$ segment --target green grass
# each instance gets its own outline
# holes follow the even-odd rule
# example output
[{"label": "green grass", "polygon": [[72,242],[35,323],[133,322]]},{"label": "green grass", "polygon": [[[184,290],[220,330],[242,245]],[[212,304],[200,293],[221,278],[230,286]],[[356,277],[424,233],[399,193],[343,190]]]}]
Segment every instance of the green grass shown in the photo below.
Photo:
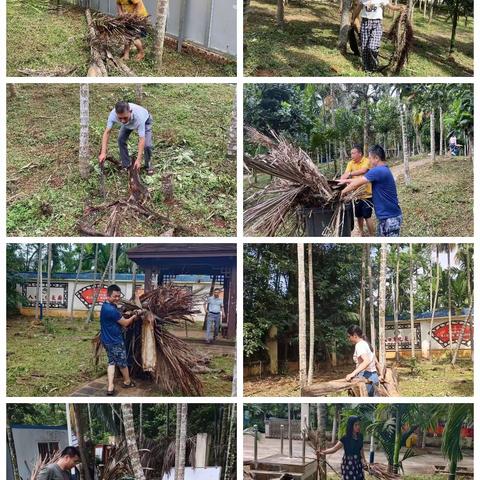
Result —
[{"label": "green grass", "polygon": [[[18,85],[18,95],[8,100],[7,133],[7,156],[8,200],[7,229],[10,236],[74,236],[78,234],[76,223],[87,204],[99,205],[104,201],[100,194],[98,162],[96,158],[108,114],[118,99],[135,100],[134,87],[125,85],[90,85],[90,135],[92,172],[88,180],[81,180],[78,169],[78,140],[79,136],[78,85],[70,84],[44,85]],[[144,180],[151,190],[153,207],[159,212],[169,216],[171,221],[181,229],[179,234],[195,236],[234,236],[236,224],[236,174],[234,166],[225,165],[227,140],[235,91],[232,85],[165,84],[144,86],[145,95],[143,105],[152,113],[154,142],[153,163],[157,174]],[[107,201],[127,198],[127,179],[106,166]],[[124,226],[124,236],[157,236],[167,229],[163,226],[139,221],[130,226]],[[166,171],[174,174],[175,201],[169,205],[163,203],[161,177]],[[111,137],[110,152],[117,158],[116,129]],[[134,134],[131,141],[132,153],[138,137]]]},{"label": "green grass", "polygon": [[473,236],[474,223],[473,208],[473,169],[472,160],[464,157],[439,158],[438,163],[420,166],[411,170],[412,183],[410,187],[405,186],[402,174],[397,180],[397,184],[400,204],[403,212],[404,223],[402,227],[402,236],[434,236],[469,237]]},{"label": "green grass", "polygon": [[[249,76],[364,76],[360,59],[349,52],[346,56],[341,55],[337,49],[340,16],[338,12],[338,3],[327,0],[315,0],[304,2],[302,6],[296,1],[286,8],[286,25],[282,30],[275,25],[276,0],[253,0],[244,35],[245,48],[244,73]],[[400,72],[400,76],[473,76],[473,22],[470,18],[466,28],[463,21],[459,22],[457,34],[457,51],[451,59],[448,54],[450,39],[451,25],[443,14],[437,15],[430,24],[418,11],[414,19],[415,40],[409,59],[408,65]],[[385,64],[391,49],[391,43],[384,38],[381,53],[381,64]],[[389,13],[385,20],[385,32],[390,28],[392,18]]]},{"label": "green grass", "polygon": [[[54,72],[74,68],[71,76],[86,76],[88,67],[89,53],[86,24],[84,10],[66,5],[63,14],[59,15],[55,12],[47,10],[48,2],[22,2],[18,0],[7,0],[7,76],[21,76],[19,69],[30,69]],[[236,76],[236,65],[232,62],[224,65],[210,61],[199,55],[180,53],[173,49],[166,47],[164,51],[162,72],[158,73],[155,68],[153,57],[152,40],[151,36],[146,40],[147,56],[143,62],[136,62],[133,58],[127,63],[137,76],[165,76],[169,77],[200,76]],[[123,76],[118,72],[110,72],[114,76]],[[28,46],[26,46],[26,32],[28,32]]]},{"label": "green grass", "polygon": [[[43,325],[32,325],[32,318],[24,317],[9,318],[7,324],[7,391],[9,396],[66,396],[83,384],[106,374],[106,362],[100,362],[98,367],[94,366],[91,341],[99,329],[98,319],[87,326],[83,319],[75,318],[72,322],[64,318],[52,318]],[[233,356],[214,356],[209,365],[212,372],[200,375],[204,388],[204,396],[230,396],[232,375],[234,360]],[[145,394],[158,396],[154,389]]]}]

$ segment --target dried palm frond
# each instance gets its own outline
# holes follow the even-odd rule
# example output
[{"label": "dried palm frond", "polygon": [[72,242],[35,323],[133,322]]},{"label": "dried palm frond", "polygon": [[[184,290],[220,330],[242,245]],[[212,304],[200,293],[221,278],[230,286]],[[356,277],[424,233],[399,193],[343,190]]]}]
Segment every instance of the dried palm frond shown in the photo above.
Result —
[{"label": "dried palm frond", "polygon": [[390,471],[389,467],[385,465],[377,463],[372,463],[367,465],[366,471],[372,476],[381,480],[396,480],[401,478],[401,476]]},{"label": "dried palm frond", "polygon": [[410,18],[410,13],[409,9],[404,9],[396,18],[388,34],[388,38],[393,42],[394,50],[387,66],[386,67],[393,75],[397,75],[408,61],[409,53],[413,45],[414,36],[413,27]]},{"label": "dried palm frond", "polygon": [[244,221],[247,232],[252,235],[264,235],[273,236],[282,230],[288,230],[292,234],[299,234],[302,230],[306,220],[302,210],[321,207],[329,209],[333,214],[329,225],[325,229],[322,235],[331,236],[339,236],[345,222],[347,211],[353,201],[362,197],[366,187],[361,187],[342,197],[341,192],[343,187],[332,181],[328,181],[308,155],[301,149],[293,145],[282,136],[272,132],[273,140],[250,127],[245,128],[250,141],[261,144],[269,148],[268,152],[254,157],[245,156],[244,161],[248,168],[268,174],[275,178],[272,182],[263,189],[246,199],[245,204]]},{"label": "dried palm frond", "polygon": [[141,36],[144,32],[150,28],[149,17],[142,17],[132,14],[128,14],[114,17],[100,13],[95,13],[93,16],[93,21],[92,23],[97,33],[99,40],[104,41],[116,40],[117,41],[132,41]]},{"label": "dried palm frond", "polygon": [[[203,386],[194,369],[199,361],[198,357],[187,343],[166,329],[167,325],[180,325],[186,321],[193,322],[194,307],[196,296],[183,288],[168,283],[139,297],[143,311],[133,326],[133,338],[130,348],[135,363],[132,368],[132,375],[139,375],[147,374],[159,387],[164,393],[173,394],[180,392],[184,395],[194,395],[198,396],[203,394]],[[94,360],[98,364],[101,349],[101,343],[98,335],[92,341],[94,349]],[[121,301],[122,305],[126,315],[139,308],[137,304],[127,301]]]},{"label": "dried palm frond", "polygon": [[[164,478],[175,466],[176,440],[172,440],[166,448],[161,472],[160,478]],[[187,437],[186,442],[186,457],[189,461],[187,463],[191,466],[195,468],[196,440],[196,435],[191,437]]]},{"label": "dried palm frond", "polygon": [[37,456],[31,473],[30,480],[37,480],[38,476],[43,469],[49,465],[57,462],[60,457],[60,451],[57,451],[52,454],[44,457]]}]

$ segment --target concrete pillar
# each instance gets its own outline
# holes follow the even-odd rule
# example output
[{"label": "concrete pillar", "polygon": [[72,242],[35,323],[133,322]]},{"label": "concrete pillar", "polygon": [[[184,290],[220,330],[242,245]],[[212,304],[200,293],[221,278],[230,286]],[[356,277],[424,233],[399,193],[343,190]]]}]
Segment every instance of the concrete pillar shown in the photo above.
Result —
[{"label": "concrete pillar", "polygon": [[428,340],[423,340],[421,344],[422,352],[422,358],[427,359],[429,358],[429,344]]},{"label": "concrete pillar", "polygon": [[208,433],[198,433],[196,436],[195,464],[196,468],[206,468],[208,465],[209,452],[210,444],[210,439]]},{"label": "concrete pillar", "polygon": [[278,345],[277,336],[278,330],[276,326],[273,326],[269,329],[266,340],[266,345],[269,356],[270,362],[270,373],[274,375],[278,374]]},{"label": "concrete pillar", "polygon": [[302,403],[301,406],[301,430],[306,429],[308,429],[310,426],[309,404],[307,403]]}]

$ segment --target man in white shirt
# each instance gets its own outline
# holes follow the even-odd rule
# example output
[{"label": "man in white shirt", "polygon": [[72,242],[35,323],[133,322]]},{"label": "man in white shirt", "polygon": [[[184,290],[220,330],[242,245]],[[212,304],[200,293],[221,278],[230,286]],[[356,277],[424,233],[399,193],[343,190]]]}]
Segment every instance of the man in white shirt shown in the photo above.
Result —
[{"label": "man in white shirt", "polygon": [[133,167],[139,171],[143,157],[145,161],[145,167],[149,175],[153,174],[153,170],[151,162],[152,148],[152,126],[153,120],[148,110],[141,106],[131,103],[123,101],[119,101],[109,115],[106,128],[103,134],[101,152],[99,156],[99,160],[102,165],[107,155],[108,144],[112,128],[116,124],[121,125],[118,137],[118,144],[121,162],[123,168],[129,168],[131,165],[131,160],[128,149],[128,140],[131,133],[135,130],[139,137],[137,157]]},{"label": "man in white shirt", "polygon": [[360,0],[357,4],[352,15],[352,25],[354,25],[356,19],[360,13],[362,19],[360,32],[362,52],[362,56],[365,72],[372,72],[378,70],[378,54],[380,49],[381,41],[383,34],[383,10],[385,6],[393,11],[402,11],[407,7],[403,5],[393,5],[390,0]]},{"label": "man in white shirt", "polygon": [[223,299],[220,297],[221,291],[218,287],[213,291],[213,295],[208,297],[205,303],[204,307],[207,314],[206,331],[206,343],[211,343],[212,339],[215,340],[219,332],[222,319],[224,315]]}]

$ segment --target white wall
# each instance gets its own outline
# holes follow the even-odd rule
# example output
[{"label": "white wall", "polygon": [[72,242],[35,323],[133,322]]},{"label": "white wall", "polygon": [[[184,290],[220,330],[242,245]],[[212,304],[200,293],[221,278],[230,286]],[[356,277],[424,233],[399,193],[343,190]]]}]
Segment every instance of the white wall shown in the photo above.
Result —
[{"label": "white wall", "polygon": [[32,428],[14,428],[13,426],[12,431],[17,457],[19,472],[22,480],[30,480],[30,473],[27,464],[31,471],[39,454],[38,447],[38,443],[47,442],[58,442],[60,450],[68,446],[68,439],[67,430],[55,430]]}]

